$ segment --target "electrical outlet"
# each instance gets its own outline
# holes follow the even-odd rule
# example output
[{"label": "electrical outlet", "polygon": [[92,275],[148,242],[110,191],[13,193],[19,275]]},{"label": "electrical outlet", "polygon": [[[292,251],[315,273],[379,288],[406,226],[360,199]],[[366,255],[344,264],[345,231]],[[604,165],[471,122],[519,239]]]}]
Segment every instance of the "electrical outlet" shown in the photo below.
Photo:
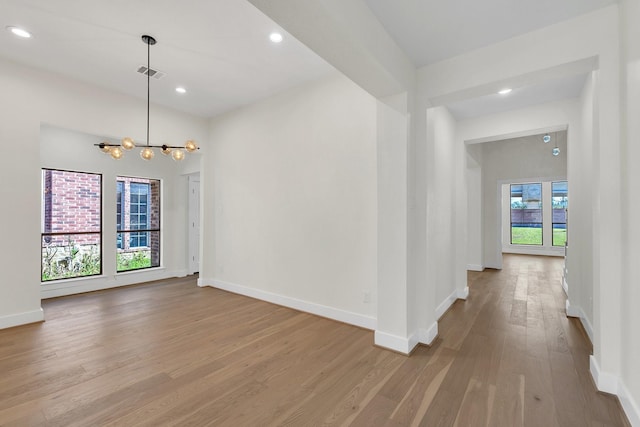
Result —
[{"label": "electrical outlet", "polygon": [[367,291],[369,290],[365,291],[364,290],[363,297],[363,302],[366,303],[370,303],[371,301],[371,291]]}]

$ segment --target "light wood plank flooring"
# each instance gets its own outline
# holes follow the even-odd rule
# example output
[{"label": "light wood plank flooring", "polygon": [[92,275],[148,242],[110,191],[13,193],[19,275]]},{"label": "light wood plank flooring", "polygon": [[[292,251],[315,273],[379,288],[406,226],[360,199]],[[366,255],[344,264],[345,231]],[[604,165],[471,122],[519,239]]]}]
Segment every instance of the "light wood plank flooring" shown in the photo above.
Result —
[{"label": "light wood plank flooring", "polygon": [[198,288],[193,277],[43,301],[47,322],[0,331],[0,425],[14,426],[272,426],[534,426],[628,426],[616,397],[597,392],[588,373],[590,346],[576,320],[564,317],[564,294],[560,286],[561,258],[506,255],[503,270],[469,274],[470,295],[467,301],[457,301],[439,322],[440,335],[432,347],[418,347],[410,358],[373,346],[373,332],[211,288]]}]

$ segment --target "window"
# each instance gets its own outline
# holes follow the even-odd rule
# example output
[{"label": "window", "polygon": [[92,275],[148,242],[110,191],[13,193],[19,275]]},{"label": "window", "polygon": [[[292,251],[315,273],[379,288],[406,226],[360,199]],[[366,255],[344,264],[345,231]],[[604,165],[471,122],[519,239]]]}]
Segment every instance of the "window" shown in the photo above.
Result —
[{"label": "window", "polygon": [[41,249],[41,282],[62,279],[98,275],[102,273],[101,222],[101,184],[102,176],[98,174],[48,169],[42,169],[43,198],[42,203]]},{"label": "window", "polygon": [[526,245],[543,245],[542,206],[542,183],[532,183],[530,184],[513,184],[510,186],[511,200],[510,198],[511,206],[510,212],[511,220],[511,244]]},{"label": "window", "polygon": [[567,235],[567,224],[566,211],[568,204],[568,186],[567,181],[552,182],[552,227],[553,231],[552,242],[553,246],[565,246]]},{"label": "window", "polygon": [[[130,187],[129,199],[130,227],[131,230],[145,230],[149,229],[148,201],[150,193],[150,184],[135,183],[131,182]],[[129,247],[132,248],[144,247],[148,246],[149,232],[139,232],[137,233],[130,233]]]},{"label": "window", "polygon": [[117,236],[116,240],[117,260],[117,271],[119,272],[160,266],[160,181],[151,179],[124,177],[117,177],[117,204],[116,208],[117,220]]}]

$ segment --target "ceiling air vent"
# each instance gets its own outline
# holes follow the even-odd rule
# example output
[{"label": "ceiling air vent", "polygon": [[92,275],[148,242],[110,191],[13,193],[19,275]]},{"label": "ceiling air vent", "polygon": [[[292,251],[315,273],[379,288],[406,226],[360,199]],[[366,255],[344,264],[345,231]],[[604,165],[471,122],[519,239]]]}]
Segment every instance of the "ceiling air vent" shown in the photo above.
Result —
[{"label": "ceiling air vent", "polygon": [[145,67],[147,66],[141,65],[137,70],[137,72],[143,75],[148,76],[155,79],[159,79],[166,75],[164,74],[166,73],[150,68]]}]

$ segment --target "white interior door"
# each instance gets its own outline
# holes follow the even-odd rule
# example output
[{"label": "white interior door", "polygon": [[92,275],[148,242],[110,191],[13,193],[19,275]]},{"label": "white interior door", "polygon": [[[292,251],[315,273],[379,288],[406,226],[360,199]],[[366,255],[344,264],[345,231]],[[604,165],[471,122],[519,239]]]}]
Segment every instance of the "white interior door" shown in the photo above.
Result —
[{"label": "white interior door", "polygon": [[193,274],[199,272],[200,249],[200,183],[199,174],[189,175],[189,204],[188,209],[189,223],[188,237],[189,257],[189,269],[188,274]]}]

